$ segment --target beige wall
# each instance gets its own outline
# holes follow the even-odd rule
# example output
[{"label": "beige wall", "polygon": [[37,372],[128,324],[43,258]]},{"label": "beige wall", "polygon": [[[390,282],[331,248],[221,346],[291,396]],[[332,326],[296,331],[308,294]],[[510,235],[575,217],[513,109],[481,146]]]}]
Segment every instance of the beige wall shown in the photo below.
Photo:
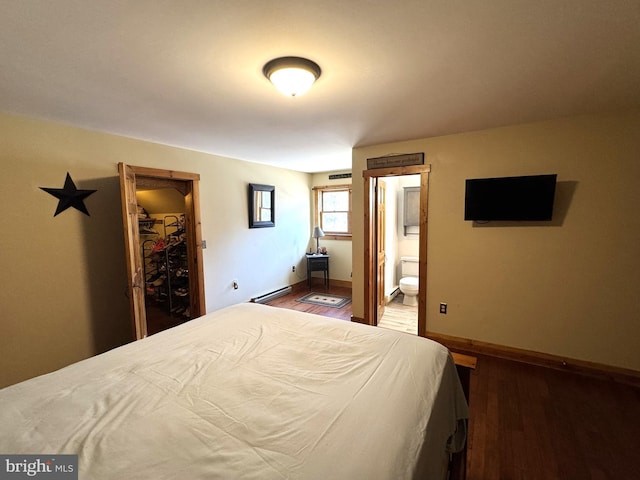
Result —
[{"label": "beige wall", "polygon": [[[367,158],[393,153],[424,152],[431,169],[429,195],[427,329],[434,332],[621,367],[640,370],[640,248],[640,111],[578,117],[448,136],[360,148],[353,151],[353,176],[360,180]],[[541,224],[492,224],[477,226],[463,220],[465,178],[536,174],[558,173],[558,183],[553,222]],[[364,312],[363,295],[363,224],[358,222],[354,231],[353,314],[361,318]],[[363,181],[354,181],[354,218],[363,218]],[[448,315],[438,314],[438,302],[448,302]]]},{"label": "beige wall", "polygon": [[[428,329],[440,333],[640,370],[637,340],[640,336],[640,217],[636,214],[640,199],[640,111],[625,114],[590,116],[356,149],[354,153],[353,315],[363,316],[363,203],[362,172],[367,158],[390,153],[424,151],[431,168],[429,216]],[[0,195],[5,213],[4,231],[0,238],[0,256],[3,268],[0,278],[0,387],[43,373],[129,341],[129,326],[117,166],[118,162],[201,173],[202,231],[209,248],[204,251],[206,300],[208,312],[301,280],[290,269],[304,271],[304,253],[310,245],[312,184],[322,184],[314,176],[0,113]],[[475,226],[463,221],[464,179],[474,177],[529,174],[557,172],[559,180],[556,219],[550,226]],[[276,228],[247,229],[246,184],[250,182],[276,185]],[[80,188],[99,190],[85,201],[91,217],[71,209],[53,218],[57,200],[38,187],[62,187],[67,170]],[[440,300],[450,304],[446,317],[436,312]],[[239,280],[240,290],[232,290],[231,281]]]},{"label": "beige wall", "polygon": [[[211,311],[299,281],[291,271],[292,264],[303,268],[303,258],[309,242],[311,175],[98,133],[47,122],[0,114],[0,161],[3,171],[0,181],[0,198],[5,211],[3,232],[0,236],[1,269],[0,282],[0,387],[55,369],[129,341],[131,333],[127,300],[124,295],[126,283],[124,249],[117,163],[200,173],[202,234],[209,247],[203,252],[207,311]],[[247,183],[270,184],[276,186],[276,228],[248,229]],[[62,187],[68,171],[79,189],[98,189],[85,202],[91,217],[71,208],[53,218],[57,200],[38,187]],[[233,291],[232,280],[238,280],[240,288]]]}]

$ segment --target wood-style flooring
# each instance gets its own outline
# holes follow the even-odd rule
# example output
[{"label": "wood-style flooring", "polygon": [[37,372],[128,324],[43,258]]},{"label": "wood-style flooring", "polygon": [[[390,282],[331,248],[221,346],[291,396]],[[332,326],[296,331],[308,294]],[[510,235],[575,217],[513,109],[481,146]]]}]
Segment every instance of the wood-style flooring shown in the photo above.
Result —
[{"label": "wood-style flooring", "polygon": [[418,317],[418,306],[408,306],[403,304],[403,294],[398,294],[385,308],[382,317],[378,323],[378,327],[400,331],[417,335],[418,329],[417,321]]},{"label": "wood-style flooring", "polygon": [[298,302],[297,299],[312,292],[332,294],[351,297],[351,288],[343,287],[331,287],[328,289],[320,284],[318,285],[312,285],[312,289],[297,289],[285,296],[277,298],[267,303],[269,305],[294,310],[301,311],[344,320],[350,321],[352,313],[351,302],[340,308],[326,307]]},{"label": "wood-style flooring", "polygon": [[[640,389],[625,385],[564,372],[491,357],[479,356],[476,370],[471,374],[470,413],[467,480],[625,480],[640,479]],[[351,304],[339,309],[301,304],[295,300],[306,293],[298,291],[268,304],[349,320],[351,313]],[[348,289],[314,290],[350,296]]]},{"label": "wood-style flooring", "polygon": [[167,306],[156,304],[152,302],[148,302],[146,305],[147,335],[152,335],[176,326],[188,321],[189,319],[179,314],[170,314]]},{"label": "wood-style flooring", "polygon": [[471,374],[470,419],[470,432],[468,448],[468,480],[504,480],[509,479],[546,480],[584,479],[601,480],[640,479],[640,389],[629,386],[555,370],[489,357],[478,357],[477,369]]}]

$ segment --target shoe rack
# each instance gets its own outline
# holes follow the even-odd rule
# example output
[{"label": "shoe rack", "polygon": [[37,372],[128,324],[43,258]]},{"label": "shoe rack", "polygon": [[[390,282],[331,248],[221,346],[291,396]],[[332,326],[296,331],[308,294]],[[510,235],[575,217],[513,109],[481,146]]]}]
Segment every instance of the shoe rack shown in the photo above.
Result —
[{"label": "shoe rack", "polygon": [[[171,317],[179,317],[185,320],[191,320],[189,292],[189,274],[188,267],[186,237],[184,225],[184,216],[167,215],[160,219],[139,219],[141,239],[143,238],[141,247],[143,259],[145,283],[145,298],[156,305],[161,306]],[[162,225],[155,229],[150,225]]]}]

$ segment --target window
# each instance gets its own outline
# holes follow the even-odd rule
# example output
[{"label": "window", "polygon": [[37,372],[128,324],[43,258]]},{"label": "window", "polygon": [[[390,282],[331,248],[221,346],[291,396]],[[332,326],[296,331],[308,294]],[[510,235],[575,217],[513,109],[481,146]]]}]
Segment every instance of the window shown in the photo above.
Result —
[{"label": "window", "polygon": [[351,185],[336,185],[334,186],[324,186],[314,187],[315,192],[316,224],[321,227],[326,236],[336,239],[350,239],[352,234],[351,225],[352,190]]}]

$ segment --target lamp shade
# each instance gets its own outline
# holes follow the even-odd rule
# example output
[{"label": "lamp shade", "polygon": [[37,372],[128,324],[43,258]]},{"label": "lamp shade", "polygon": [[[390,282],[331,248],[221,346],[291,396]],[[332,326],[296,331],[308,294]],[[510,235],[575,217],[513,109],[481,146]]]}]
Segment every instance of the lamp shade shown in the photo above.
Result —
[{"label": "lamp shade", "polygon": [[269,79],[280,92],[287,96],[298,96],[302,95],[308,91],[316,80],[320,77],[321,71],[320,67],[313,61],[299,57],[281,57],[270,61],[264,66],[263,71],[264,75]]},{"label": "lamp shade", "polygon": [[325,236],[324,232],[323,231],[319,226],[315,226],[312,234],[313,238],[316,238],[316,253],[320,253],[319,240],[319,238]]}]

